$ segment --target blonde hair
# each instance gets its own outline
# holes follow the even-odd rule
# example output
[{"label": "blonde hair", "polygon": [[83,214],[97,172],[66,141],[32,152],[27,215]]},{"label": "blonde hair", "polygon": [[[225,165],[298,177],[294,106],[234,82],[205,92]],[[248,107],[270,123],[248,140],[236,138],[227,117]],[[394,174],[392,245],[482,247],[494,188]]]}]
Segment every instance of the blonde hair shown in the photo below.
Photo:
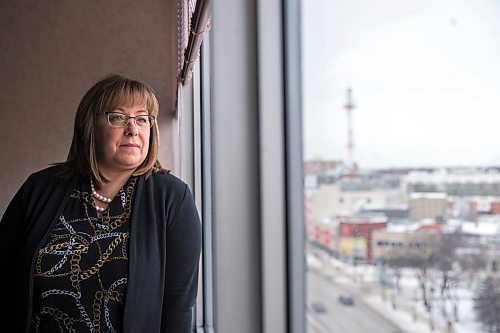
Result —
[{"label": "blonde hair", "polygon": [[[61,175],[65,178],[84,179],[88,180],[90,176],[100,183],[108,181],[99,170],[96,155],[95,131],[97,116],[100,113],[112,111],[122,106],[145,105],[149,114],[156,117],[159,112],[159,104],[152,87],[138,80],[133,80],[118,74],[111,74],[106,76],[92,86],[81,100],[76,113],[72,143],[65,163],[59,163],[63,168]],[[134,171],[133,175],[144,175],[149,176],[151,172],[164,171],[158,161],[159,141],[159,132],[156,120],[150,130],[149,149],[146,157],[142,164]]]}]

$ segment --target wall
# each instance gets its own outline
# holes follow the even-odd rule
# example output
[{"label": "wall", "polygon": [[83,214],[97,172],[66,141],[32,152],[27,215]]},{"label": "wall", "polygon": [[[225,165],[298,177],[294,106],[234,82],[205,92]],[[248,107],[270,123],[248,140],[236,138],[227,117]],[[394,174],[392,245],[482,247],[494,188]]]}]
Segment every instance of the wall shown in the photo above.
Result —
[{"label": "wall", "polygon": [[0,1],[0,39],[2,43],[0,50],[0,102],[2,106],[0,126],[0,137],[3,143],[0,153],[1,172],[0,177],[0,215],[4,212],[7,204],[28,174],[51,163],[65,160],[71,140],[74,116],[79,100],[93,83],[109,72],[117,72],[143,80],[153,86],[159,97],[161,108],[162,153],[161,160],[164,166],[171,168],[172,149],[169,147],[176,121],[168,113],[175,108],[177,57],[177,0],[167,1],[154,0],[137,2],[131,1],[21,1]]},{"label": "wall", "polygon": [[364,204],[380,207],[386,207],[399,196],[398,190],[363,191],[342,191],[337,184],[332,184],[330,185],[323,185],[316,191],[310,191],[311,195],[310,204],[314,218],[320,220],[333,217],[337,215],[351,215]]}]

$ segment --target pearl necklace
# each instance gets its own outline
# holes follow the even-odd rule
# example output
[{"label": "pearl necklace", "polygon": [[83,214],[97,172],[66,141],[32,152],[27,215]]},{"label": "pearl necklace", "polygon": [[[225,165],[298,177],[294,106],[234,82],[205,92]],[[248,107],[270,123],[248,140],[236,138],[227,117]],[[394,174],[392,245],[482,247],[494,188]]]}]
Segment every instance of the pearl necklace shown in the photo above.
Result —
[{"label": "pearl necklace", "polygon": [[[104,196],[100,194],[96,191],[94,185],[93,180],[91,177],[90,184],[91,182],[91,187],[92,195],[93,197],[100,201],[108,204],[112,202],[112,199]],[[106,208],[101,207],[94,203],[95,205],[95,207],[98,212],[102,212],[106,210]]]}]

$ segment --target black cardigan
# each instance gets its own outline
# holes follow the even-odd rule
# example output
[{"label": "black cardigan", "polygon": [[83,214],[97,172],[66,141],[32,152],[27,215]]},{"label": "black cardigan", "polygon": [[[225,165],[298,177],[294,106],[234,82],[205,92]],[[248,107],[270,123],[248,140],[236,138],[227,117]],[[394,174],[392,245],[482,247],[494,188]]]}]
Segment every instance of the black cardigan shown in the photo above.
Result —
[{"label": "black cardigan", "polygon": [[[179,333],[191,332],[192,308],[196,300],[199,259],[201,244],[201,227],[197,210],[189,188],[184,182],[169,174],[153,173],[148,179],[140,175],[136,190],[132,213],[129,249],[129,268],[128,283],[124,309],[123,332],[128,333],[146,332]],[[0,309],[0,330],[6,332],[27,332],[32,313],[32,290],[34,259],[36,252],[68,200],[73,184],[56,178],[60,167],[50,167],[33,174],[27,179],[8,206],[0,223]]]}]

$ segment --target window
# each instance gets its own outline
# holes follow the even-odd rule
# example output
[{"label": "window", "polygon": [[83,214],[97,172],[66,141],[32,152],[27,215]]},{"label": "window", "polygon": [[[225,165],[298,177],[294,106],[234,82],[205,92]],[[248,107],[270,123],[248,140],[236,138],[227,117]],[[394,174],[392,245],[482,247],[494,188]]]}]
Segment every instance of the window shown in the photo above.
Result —
[{"label": "window", "polygon": [[[500,253],[500,156],[497,145],[500,140],[500,133],[497,129],[500,85],[500,4],[496,1],[437,0],[433,1],[409,0],[316,0],[302,2],[302,91],[303,105],[305,196],[311,209],[307,214],[306,228],[312,231],[317,224],[330,227],[329,244],[306,238],[307,265],[306,278],[306,315],[308,331],[366,332],[366,326],[377,332],[391,332],[400,329],[413,332],[446,331],[482,332],[500,327],[500,318],[487,322],[487,310],[500,302],[500,295],[492,295],[491,286],[500,282],[496,259]],[[353,294],[354,306],[347,307],[338,301],[339,294]],[[324,304],[324,311],[315,311],[311,306],[318,303]],[[330,182],[312,181],[332,175]],[[368,309],[361,310],[360,303],[366,304]]]}]

